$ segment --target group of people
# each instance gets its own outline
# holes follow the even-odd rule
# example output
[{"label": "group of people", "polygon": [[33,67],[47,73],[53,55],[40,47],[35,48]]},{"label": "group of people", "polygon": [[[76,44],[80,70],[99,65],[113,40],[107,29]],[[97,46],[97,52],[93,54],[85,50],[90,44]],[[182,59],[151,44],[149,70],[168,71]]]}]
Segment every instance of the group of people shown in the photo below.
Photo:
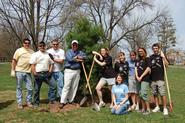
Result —
[{"label": "group of people", "polygon": [[[103,99],[102,87],[106,84],[110,85],[111,89],[111,102],[110,106],[112,114],[124,114],[131,110],[140,110],[139,103],[142,106],[140,111],[144,114],[149,114],[150,112],[149,97],[148,93],[150,86],[155,100],[156,106],[151,112],[156,112],[160,111],[158,95],[160,95],[163,103],[163,114],[168,116],[168,111],[166,107],[165,85],[164,78],[164,65],[168,65],[167,59],[161,51],[158,43],[152,45],[153,54],[149,57],[147,57],[147,51],[143,48],[139,48],[137,52],[133,51],[130,54],[130,58],[127,62],[124,52],[118,52],[118,58],[113,66],[113,61],[111,56],[109,55],[109,51],[105,48],[101,48],[100,52],[92,51],[94,56],[93,60],[99,65],[101,66],[101,77],[96,87],[96,91],[98,96],[99,102],[99,107],[105,106]],[[54,39],[51,43],[53,47],[47,50],[45,42],[38,42],[38,51],[34,52],[30,47],[31,41],[28,39],[23,39],[23,46],[15,51],[12,62],[11,76],[16,77],[16,94],[18,106],[19,109],[23,109],[23,104],[22,83],[25,82],[27,91],[26,102],[28,107],[38,107],[40,102],[40,90],[43,82],[49,85],[49,89],[48,94],[49,103],[55,104],[57,99],[60,99],[60,108],[62,108],[68,103],[73,103],[79,85],[81,68],[81,64],[86,58],[86,54],[78,49],[78,41],[74,39],[71,43],[71,49],[65,51],[59,47],[59,41]],[[31,72],[34,77],[34,87],[32,87],[32,79]],[[34,97],[33,102],[32,101],[32,96]]]}]

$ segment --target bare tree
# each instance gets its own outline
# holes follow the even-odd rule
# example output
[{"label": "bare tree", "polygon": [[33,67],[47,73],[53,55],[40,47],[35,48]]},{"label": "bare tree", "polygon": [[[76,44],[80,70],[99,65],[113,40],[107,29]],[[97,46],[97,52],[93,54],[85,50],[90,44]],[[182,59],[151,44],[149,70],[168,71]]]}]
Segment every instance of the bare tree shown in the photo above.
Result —
[{"label": "bare tree", "polygon": [[159,23],[158,39],[161,44],[162,44],[162,47],[163,49],[165,55],[167,50],[168,49],[173,46],[175,46],[176,42],[176,37],[175,32],[176,34],[176,29],[173,21],[173,17],[172,19],[169,15],[167,15],[162,18],[161,19]]},{"label": "bare tree", "polygon": [[67,0],[9,0],[3,1],[5,0],[0,0],[0,17],[1,21],[0,25],[7,29],[7,31],[14,34],[21,43],[22,39],[26,37],[19,34],[18,30],[16,30],[16,23],[19,23],[23,26],[21,26],[25,32],[32,40],[34,49],[36,49],[38,41],[46,41],[48,36],[54,34],[50,33],[52,29],[56,27],[60,24],[58,20],[59,15],[62,13]]},{"label": "bare tree", "polygon": [[[101,25],[104,30],[104,41],[109,45],[109,49],[111,49],[115,46],[122,40],[126,38],[131,33],[138,31],[138,30],[143,28],[148,25],[153,24],[161,15],[161,14],[157,12],[149,19],[144,21],[136,26],[130,26],[130,22],[135,16],[136,11],[140,11],[144,10],[144,11],[148,8],[152,8],[152,0],[83,0],[84,3],[81,6],[81,11],[83,10],[84,15],[88,15],[92,21],[96,24]],[[141,16],[138,17],[141,18]]]}]

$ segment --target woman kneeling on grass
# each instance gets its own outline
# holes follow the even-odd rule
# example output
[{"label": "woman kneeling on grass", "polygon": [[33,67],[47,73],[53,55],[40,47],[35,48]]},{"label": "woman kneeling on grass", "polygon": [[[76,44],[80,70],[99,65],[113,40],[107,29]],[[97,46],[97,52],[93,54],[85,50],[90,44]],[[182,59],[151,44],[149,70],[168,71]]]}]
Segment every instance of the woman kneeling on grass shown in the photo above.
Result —
[{"label": "woman kneeling on grass", "polygon": [[116,83],[117,84],[113,85],[112,90],[112,97],[114,104],[113,108],[111,110],[112,114],[126,114],[129,106],[128,95],[128,88],[126,84],[124,84],[124,79],[122,75],[121,74],[117,74],[115,80],[116,78]]}]

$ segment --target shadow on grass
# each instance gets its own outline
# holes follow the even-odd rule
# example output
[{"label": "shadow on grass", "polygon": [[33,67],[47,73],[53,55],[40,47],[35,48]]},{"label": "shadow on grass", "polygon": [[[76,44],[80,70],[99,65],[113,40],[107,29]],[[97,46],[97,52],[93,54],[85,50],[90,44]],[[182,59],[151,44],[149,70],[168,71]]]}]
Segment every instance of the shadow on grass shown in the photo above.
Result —
[{"label": "shadow on grass", "polygon": [[16,101],[14,100],[7,100],[9,101],[1,102],[0,103],[0,110],[1,110],[8,107],[10,105],[14,103]]}]

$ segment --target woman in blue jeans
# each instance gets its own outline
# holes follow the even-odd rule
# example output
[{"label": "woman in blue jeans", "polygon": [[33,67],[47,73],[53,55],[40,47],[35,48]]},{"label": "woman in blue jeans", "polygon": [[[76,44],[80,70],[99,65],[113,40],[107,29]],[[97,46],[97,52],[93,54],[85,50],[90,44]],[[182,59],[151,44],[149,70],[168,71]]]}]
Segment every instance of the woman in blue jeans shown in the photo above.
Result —
[{"label": "woman in blue jeans", "polygon": [[115,80],[116,78],[116,83],[117,84],[113,85],[112,90],[112,97],[114,104],[113,108],[111,110],[112,114],[126,114],[129,106],[128,95],[128,91],[129,93],[127,85],[123,83],[124,81],[124,79],[122,75],[121,74],[117,74]]}]

